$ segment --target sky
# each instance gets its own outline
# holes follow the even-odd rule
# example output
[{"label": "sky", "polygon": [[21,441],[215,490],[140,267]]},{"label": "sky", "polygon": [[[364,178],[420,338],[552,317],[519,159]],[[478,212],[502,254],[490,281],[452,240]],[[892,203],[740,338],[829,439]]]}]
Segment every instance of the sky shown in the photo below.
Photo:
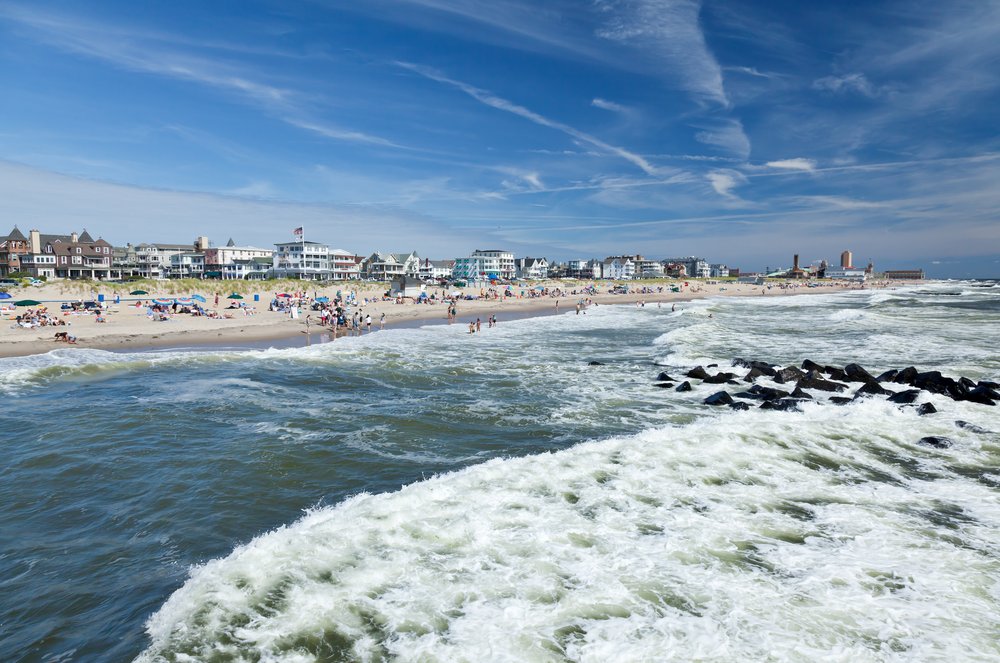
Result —
[{"label": "sky", "polygon": [[653,258],[696,255],[748,271],[790,265],[793,252],[806,264],[853,251],[855,262],[883,269],[921,267],[935,277],[998,277],[1000,267],[1000,0],[826,2],[721,0],[247,0],[241,2],[0,0],[0,234],[15,226],[56,234],[85,229],[114,243],[187,242],[205,234],[215,243],[266,246],[293,239],[292,229],[303,226],[306,238],[365,255],[377,249],[445,260],[492,247],[557,260],[637,253]]}]

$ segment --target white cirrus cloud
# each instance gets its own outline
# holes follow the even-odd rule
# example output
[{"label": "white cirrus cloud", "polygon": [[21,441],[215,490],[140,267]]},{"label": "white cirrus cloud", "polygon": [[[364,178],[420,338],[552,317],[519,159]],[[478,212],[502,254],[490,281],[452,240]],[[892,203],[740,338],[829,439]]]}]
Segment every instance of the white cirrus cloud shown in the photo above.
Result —
[{"label": "white cirrus cloud", "polygon": [[620,104],[600,98],[594,98],[591,103],[592,106],[605,110],[614,112],[623,113],[627,111],[626,107]]},{"label": "white cirrus cloud", "polygon": [[747,182],[747,178],[739,171],[728,169],[719,169],[709,172],[706,177],[713,188],[718,194],[728,198],[736,198],[737,196],[731,192],[736,187]]},{"label": "white cirrus cloud", "polygon": [[881,94],[881,90],[871,83],[863,73],[850,73],[842,76],[828,76],[815,80],[812,85],[814,89],[826,91],[834,93],[843,93],[854,92],[873,99]]},{"label": "white cirrus cloud", "polygon": [[767,167],[783,170],[789,170],[810,172],[814,172],[817,164],[814,160],[805,158],[791,158],[780,160],[770,161],[765,164]]}]

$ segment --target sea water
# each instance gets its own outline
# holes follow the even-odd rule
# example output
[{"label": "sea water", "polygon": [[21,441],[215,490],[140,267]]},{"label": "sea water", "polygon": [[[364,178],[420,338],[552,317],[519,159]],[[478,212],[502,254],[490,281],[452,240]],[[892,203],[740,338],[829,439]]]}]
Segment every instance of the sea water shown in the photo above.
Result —
[{"label": "sea water", "polygon": [[[687,394],[653,387],[657,372],[678,375],[698,363],[728,367],[735,356],[784,364],[859,362],[874,373],[910,365],[974,379],[1000,380],[1000,286],[994,282],[953,282],[898,289],[773,298],[721,298],[677,305],[602,306],[562,315],[505,322],[472,336],[463,324],[388,331],[302,348],[117,354],[77,348],[0,361],[5,454],[0,470],[0,652],[2,660],[491,661],[828,660],[996,660],[1000,655],[1000,409],[923,394],[939,411],[929,417],[874,397],[843,406],[808,403],[798,412],[716,410],[700,402],[722,386],[697,384]],[[954,444],[941,450],[916,443],[927,435],[947,436]]]}]

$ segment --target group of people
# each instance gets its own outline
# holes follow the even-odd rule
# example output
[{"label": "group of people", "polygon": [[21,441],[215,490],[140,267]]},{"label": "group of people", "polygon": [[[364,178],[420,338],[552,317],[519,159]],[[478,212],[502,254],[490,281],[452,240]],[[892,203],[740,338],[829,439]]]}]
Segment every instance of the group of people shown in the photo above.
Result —
[{"label": "group of people", "polygon": [[[477,317],[476,321],[469,323],[469,334],[473,334],[481,332],[481,319]],[[496,314],[492,314],[487,318],[488,328],[496,327],[497,323]]]},{"label": "group of people", "polygon": [[29,329],[47,326],[63,326],[67,325],[66,321],[56,316],[49,314],[46,307],[40,307],[37,309],[31,309],[20,315],[16,316],[15,321],[15,326]]}]

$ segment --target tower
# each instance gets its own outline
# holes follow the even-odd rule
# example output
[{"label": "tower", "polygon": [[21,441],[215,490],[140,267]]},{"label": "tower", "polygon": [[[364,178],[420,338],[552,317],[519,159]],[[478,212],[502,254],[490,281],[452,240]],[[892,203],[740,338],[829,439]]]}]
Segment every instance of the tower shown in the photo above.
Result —
[{"label": "tower", "polygon": [[853,269],[852,260],[852,254],[850,250],[845,250],[841,255],[841,269]]}]

